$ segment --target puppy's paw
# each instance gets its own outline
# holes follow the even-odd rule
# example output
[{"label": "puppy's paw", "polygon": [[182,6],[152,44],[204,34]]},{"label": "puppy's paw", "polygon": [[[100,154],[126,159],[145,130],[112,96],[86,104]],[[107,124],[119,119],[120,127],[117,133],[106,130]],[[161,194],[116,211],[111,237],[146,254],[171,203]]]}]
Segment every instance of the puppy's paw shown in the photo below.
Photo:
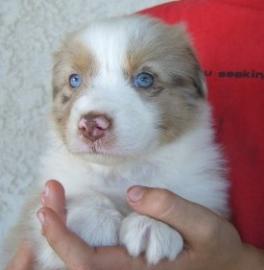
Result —
[{"label": "puppy's paw", "polygon": [[69,228],[73,231],[91,246],[108,246],[117,245],[119,241],[119,234],[121,223],[123,217],[115,208],[112,202],[107,198],[101,195],[94,195],[81,198],[69,200],[68,207],[68,220],[67,224]]},{"label": "puppy's paw", "polygon": [[158,263],[161,259],[166,258],[170,260],[175,259],[178,254],[182,251],[183,247],[183,240],[180,234],[176,231],[167,225],[151,218],[133,213],[124,219],[121,226],[120,235],[120,240],[121,244],[125,245],[130,255],[137,256],[144,251],[149,264],[154,264]]}]

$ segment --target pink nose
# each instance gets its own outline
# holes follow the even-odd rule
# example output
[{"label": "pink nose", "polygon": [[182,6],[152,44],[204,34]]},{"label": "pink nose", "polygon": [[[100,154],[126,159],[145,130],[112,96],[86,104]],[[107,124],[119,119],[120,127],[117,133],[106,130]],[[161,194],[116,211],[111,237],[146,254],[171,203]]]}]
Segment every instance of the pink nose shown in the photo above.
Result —
[{"label": "pink nose", "polygon": [[112,119],[104,114],[102,114],[89,113],[83,116],[82,116],[79,122],[79,130],[82,135],[87,139],[92,142],[94,142],[99,139],[105,136],[106,132],[110,129],[112,125]]}]

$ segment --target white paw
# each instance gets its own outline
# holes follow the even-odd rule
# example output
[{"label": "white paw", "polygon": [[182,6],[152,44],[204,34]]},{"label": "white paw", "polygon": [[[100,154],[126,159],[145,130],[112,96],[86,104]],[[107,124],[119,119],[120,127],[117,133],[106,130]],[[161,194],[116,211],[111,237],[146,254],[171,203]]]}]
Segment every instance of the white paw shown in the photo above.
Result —
[{"label": "white paw", "polygon": [[175,259],[178,254],[182,251],[183,247],[183,240],[180,234],[176,231],[167,225],[151,218],[133,213],[124,219],[121,226],[120,235],[120,240],[121,244],[125,245],[130,255],[135,256],[141,255],[139,253],[145,252],[146,257],[149,264],[154,264],[158,263],[161,259],[166,258],[170,260]]},{"label": "white paw", "polygon": [[87,196],[87,195],[81,198],[71,200],[67,203],[68,207],[67,222],[68,227],[73,231],[91,246],[108,246],[117,245],[119,241],[119,232],[121,224],[122,219],[122,215],[115,209],[113,203],[107,198],[101,195],[97,195]]}]

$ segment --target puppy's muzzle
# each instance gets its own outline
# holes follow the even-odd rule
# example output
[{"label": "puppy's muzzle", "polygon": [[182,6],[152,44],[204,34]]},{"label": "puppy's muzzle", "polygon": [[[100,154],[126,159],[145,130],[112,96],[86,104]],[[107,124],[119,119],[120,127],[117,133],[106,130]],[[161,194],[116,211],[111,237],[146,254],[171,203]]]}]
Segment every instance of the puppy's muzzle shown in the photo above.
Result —
[{"label": "puppy's muzzle", "polygon": [[108,116],[104,114],[96,113],[89,113],[87,114],[82,116],[79,122],[78,126],[80,134],[86,139],[90,142],[94,142],[106,136],[106,133],[110,131],[112,127],[112,119]]}]

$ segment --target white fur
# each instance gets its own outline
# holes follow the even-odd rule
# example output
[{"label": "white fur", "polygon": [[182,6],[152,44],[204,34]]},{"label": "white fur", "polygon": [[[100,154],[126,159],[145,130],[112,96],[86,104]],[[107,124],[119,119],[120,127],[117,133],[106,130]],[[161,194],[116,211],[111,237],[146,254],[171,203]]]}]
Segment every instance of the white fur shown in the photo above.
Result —
[{"label": "white fur", "polygon": [[[68,226],[91,245],[98,246],[124,244],[132,256],[136,256],[145,251],[149,263],[156,263],[163,258],[174,259],[183,248],[183,240],[180,234],[168,226],[156,220],[133,213],[126,203],[126,190],[133,185],[141,185],[166,188],[187,199],[205,206],[219,213],[227,213],[227,184],[222,173],[222,159],[217,146],[215,145],[210,120],[210,109],[206,101],[201,105],[197,122],[194,128],[172,142],[162,146],[158,144],[159,130],[154,127],[159,121],[160,113],[157,106],[143,101],[132,87],[124,80],[121,66],[124,60],[127,44],[131,35],[140,35],[139,27],[148,27],[150,21],[141,18],[133,19],[129,18],[105,23],[102,22],[82,31],[79,37],[84,44],[88,43],[99,64],[99,74],[93,79],[88,91],[76,100],[71,111],[67,127],[66,138],[68,147],[73,153],[68,150],[56,133],[51,128],[50,135],[50,147],[42,159],[40,190],[47,179],[58,179],[63,185],[67,193]],[[78,122],[81,115],[91,111],[98,111],[108,114],[114,121],[114,129],[101,145],[96,146],[99,154],[89,154],[90,146],[84,143],[78,135]],[[38,223],[34,217],[31,225],[34,229],[32,237],[36,243],[38,259],[44,269],[54,269],[62,267],[62,263],[56,257],[44,239],[40,237]],[[103,42],[106,36],[108,43]]]},{"label": "white fur", "polygon": [[155,264],[165,257],[172,260],[182,251],[183,247],[183,240],[180,234],[169,226],[161,222],[148,217],[134,213],[133,213],[123,219],[122,225],[120,231],[120,242],[126,246],[129,253],[133,256],[139,256],[141,252],[146,252],[146,256],[149,263]]},{"label": "white fur", "polygon": [[[183,241],[179,233],[160,222],[138,215],[132,214],[126,203],[126,190],[133,185],[141,185],[166,188],[187,199],[205,206],[219,213],[227,213],[227,196],[226,192],[227,184],[222,175],[218,175],[222,165],[222,161],[217,147],[213,143],[213,134],[209,122],[209,110],[205,105],[200,127],[171,144],[162,147],[147,155],[112,166],[94,163],[79,159],[70,153],[61,145],[57,147],[51,146],[57,151],[52,151],[47,154],[43,161],[45,165],[42,179],[59,179],[67,190],[69,219],[68,224],[70,228],[76,232],[89,243],[95,245],[124,244],[131,255],[136,256],[146,249],[146,255],[149,263],[156,263],[163,258],[174,259],[182,249]],[[74,208],[70,205],[75,201],[80,201],[81,196],[84,203],[75,203]],[[94,191],[94,200],[90,200],[90,196],[89,194]],[[116,234],[121,228],[119,241]],[[76,223],[71,220],[70,216],[75,216]],[[45,256],[45,263],[50,262]],[[119,222],[124,218],[123,223]],[[146,239],[146,229],[148,236]]]}]

